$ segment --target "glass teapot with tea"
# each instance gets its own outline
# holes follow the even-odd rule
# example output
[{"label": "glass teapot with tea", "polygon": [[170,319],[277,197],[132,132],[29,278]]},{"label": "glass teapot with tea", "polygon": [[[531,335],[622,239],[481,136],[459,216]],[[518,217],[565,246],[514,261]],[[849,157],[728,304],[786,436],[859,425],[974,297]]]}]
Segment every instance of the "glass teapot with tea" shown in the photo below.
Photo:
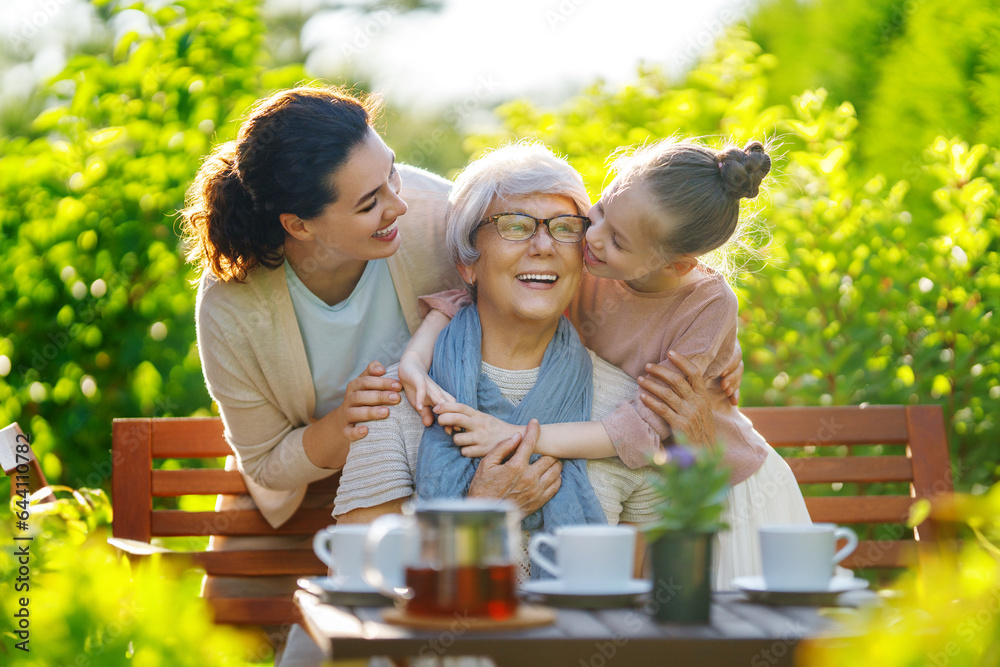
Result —
[{"label": "glass teapot with tea", "polygon": [[[457,613],[502,620],[511,617],[517,610],[517,574],[516,559],[521,552],[520,513],[514,505],[505,501],[489,499],[440,499],[414,501],[404,506],[402,515],[381,516],[373,522],[366,538],[366,581],[386,594],[403,601],[407,613],[422,616],[452,616]],[[387,535],[397,531],[404,531],[412,548],[408,548],[410,562],[405,566],[405,588],[389,588],[385,576],[376,565],[376,556]]]}]

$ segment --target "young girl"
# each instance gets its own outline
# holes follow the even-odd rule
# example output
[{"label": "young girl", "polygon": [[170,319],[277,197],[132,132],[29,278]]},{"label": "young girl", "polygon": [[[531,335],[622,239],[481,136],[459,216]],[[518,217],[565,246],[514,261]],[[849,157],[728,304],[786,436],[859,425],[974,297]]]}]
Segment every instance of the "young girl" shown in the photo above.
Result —
[{"label": "young girl", "polygon": [[[761,180],[770,170],[770,159],[760,141],[718,151],[690,142],[664,140],[617,159],[613,168],[616,177],[591,210],[585,258],[588,270],[568,313],[587,347],[640,380],[642,394],[600,422],[544,425],[535,451],[567,459],[619,456],[630,467],[644,466],[683,418],[686,376],[717,377],[740,355],[737,340],[737,297],[722,276],[697,260],[739,234],[739,201],[757,196]],[[717,551],[716,588],[726,588],[735,577],[761,574],[757,528],[761,525],[810,521],[801,493],[788,466],[722,392],[713,392],[714,427],[732,472],[728,514],[731,531],[721,535]],[[427,340],[443,318],[434,317],[419,333],[399,368],[404,385],[416,388],[414,402],[427,394],[440,423],[460,431],[453,438],[467,456],[481,456],[517,428],[447,399],[421,375],[421,354],[429,358]],[[426,304],[448,316],[456,312],[461,300],[450,292],[425,299]],[[693,362],[679,374],[675,354]]]}]

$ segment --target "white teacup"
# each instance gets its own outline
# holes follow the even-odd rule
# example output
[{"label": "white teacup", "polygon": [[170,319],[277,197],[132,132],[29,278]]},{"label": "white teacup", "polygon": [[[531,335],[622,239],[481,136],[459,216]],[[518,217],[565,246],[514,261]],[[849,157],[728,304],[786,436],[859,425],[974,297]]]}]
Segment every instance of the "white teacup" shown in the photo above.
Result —
[{"label": "white teacup", "polygon": [[330,568],[330,575],[344,590],[364,590],[369,588],[362,576],[364,565],[364,545],[369,526],[364,524],[332,525],[316,534],[313,541],[313,547],[317,557]]},{"label": "white teacup", "polygon": [[[330,576],[342,591],[370,591],[375,589],[362,578],[365,568],[365,541],[371,525],[365,524],[331,525],[315,535],[313,542],[313,548],[318,558],[330,568]],[[405,568],[411,559],[416,545],[411,536],[401,533],[396,533],[387,537],[383,546],[375,555],[375,562],[385,575],[387,584],[394,587],[403,585]]]},{"label": "white teacup", "polygon": [[[764,581],[768,590],[793,592],[800,591],[825,591],[834,577],[834,566],[853,552],[858,544],[858,538],[851,529],[828,523],[779,525],[759,528]],[[836,551],[837,540],[842,538],[848,541],[844,547]]]},{"label": "white teacup", "polygon": [[[568,590],[581,593],[608,593],[625,590],[632,579],[636,539],[636,530],[629,526],[580,525],[555,528],[554,534],[538,534],[532,538],[528,550],[532,561],[564,583]],[[539,552],[542,544],[548,544],[555,552],[558,564],[553,562]]]}]

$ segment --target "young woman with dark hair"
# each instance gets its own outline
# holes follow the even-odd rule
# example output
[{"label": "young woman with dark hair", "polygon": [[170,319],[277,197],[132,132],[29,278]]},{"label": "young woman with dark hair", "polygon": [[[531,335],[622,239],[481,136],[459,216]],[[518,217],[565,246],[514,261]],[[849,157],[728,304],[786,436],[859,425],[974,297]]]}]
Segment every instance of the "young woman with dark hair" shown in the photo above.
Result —
[{"label": "young woman with dark hair", "polygon": [[[423,171],[395,165],[395,156],[371,126],[375,105],[336,88],[301,87],[282,91],[256,103],[233,140],[217,147],[198,172],[183,216],[190,260],[202,269],[196,308],[198,344],[206,383],[223,419],[226,435],[255,504],[272,526],[284,523],[301,504],[308,483],[330,475],[344,464],[351,442],[368,433],[362,422],[386,418],[389,406],[400,402],[401,383],[384,377],[385,367],[396,362],[419,321],[417,296],[461,284],[446,251],[443,221],[450,182]],[[522,480],[523,501],[530,505],[545,501],[544,490],[532,491],[530,474]]]}]

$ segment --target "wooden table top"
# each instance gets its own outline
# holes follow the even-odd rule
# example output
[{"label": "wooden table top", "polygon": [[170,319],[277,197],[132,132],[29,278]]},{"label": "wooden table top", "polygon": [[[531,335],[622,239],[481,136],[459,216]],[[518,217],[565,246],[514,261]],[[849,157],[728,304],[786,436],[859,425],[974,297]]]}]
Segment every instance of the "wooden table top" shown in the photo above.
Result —
[{"label": "wooden table top", "polygon": [[794,647],[801,639],[837,629],[832,621],[816,607],[772,606],[750,603],[741,593],[723,592],[714,594],[710,624],[702,626],[659,624],[643,608],[602,610],[559,609],[553,626],[513,631],[470,631],[457,618],[452,629],[437,631],[415,630],[382,622],[383,607],[345,607],[323,604],[317,596],[303,590],[294,594],[310,634],[327,656],[338,660],[383,655],[393,658],[456,655],[489,655],[497,665],[562,665],[603,667],[613,661],[623,665],[668,661],[676,665],[744,665],[757,666],[793,665]]}]

